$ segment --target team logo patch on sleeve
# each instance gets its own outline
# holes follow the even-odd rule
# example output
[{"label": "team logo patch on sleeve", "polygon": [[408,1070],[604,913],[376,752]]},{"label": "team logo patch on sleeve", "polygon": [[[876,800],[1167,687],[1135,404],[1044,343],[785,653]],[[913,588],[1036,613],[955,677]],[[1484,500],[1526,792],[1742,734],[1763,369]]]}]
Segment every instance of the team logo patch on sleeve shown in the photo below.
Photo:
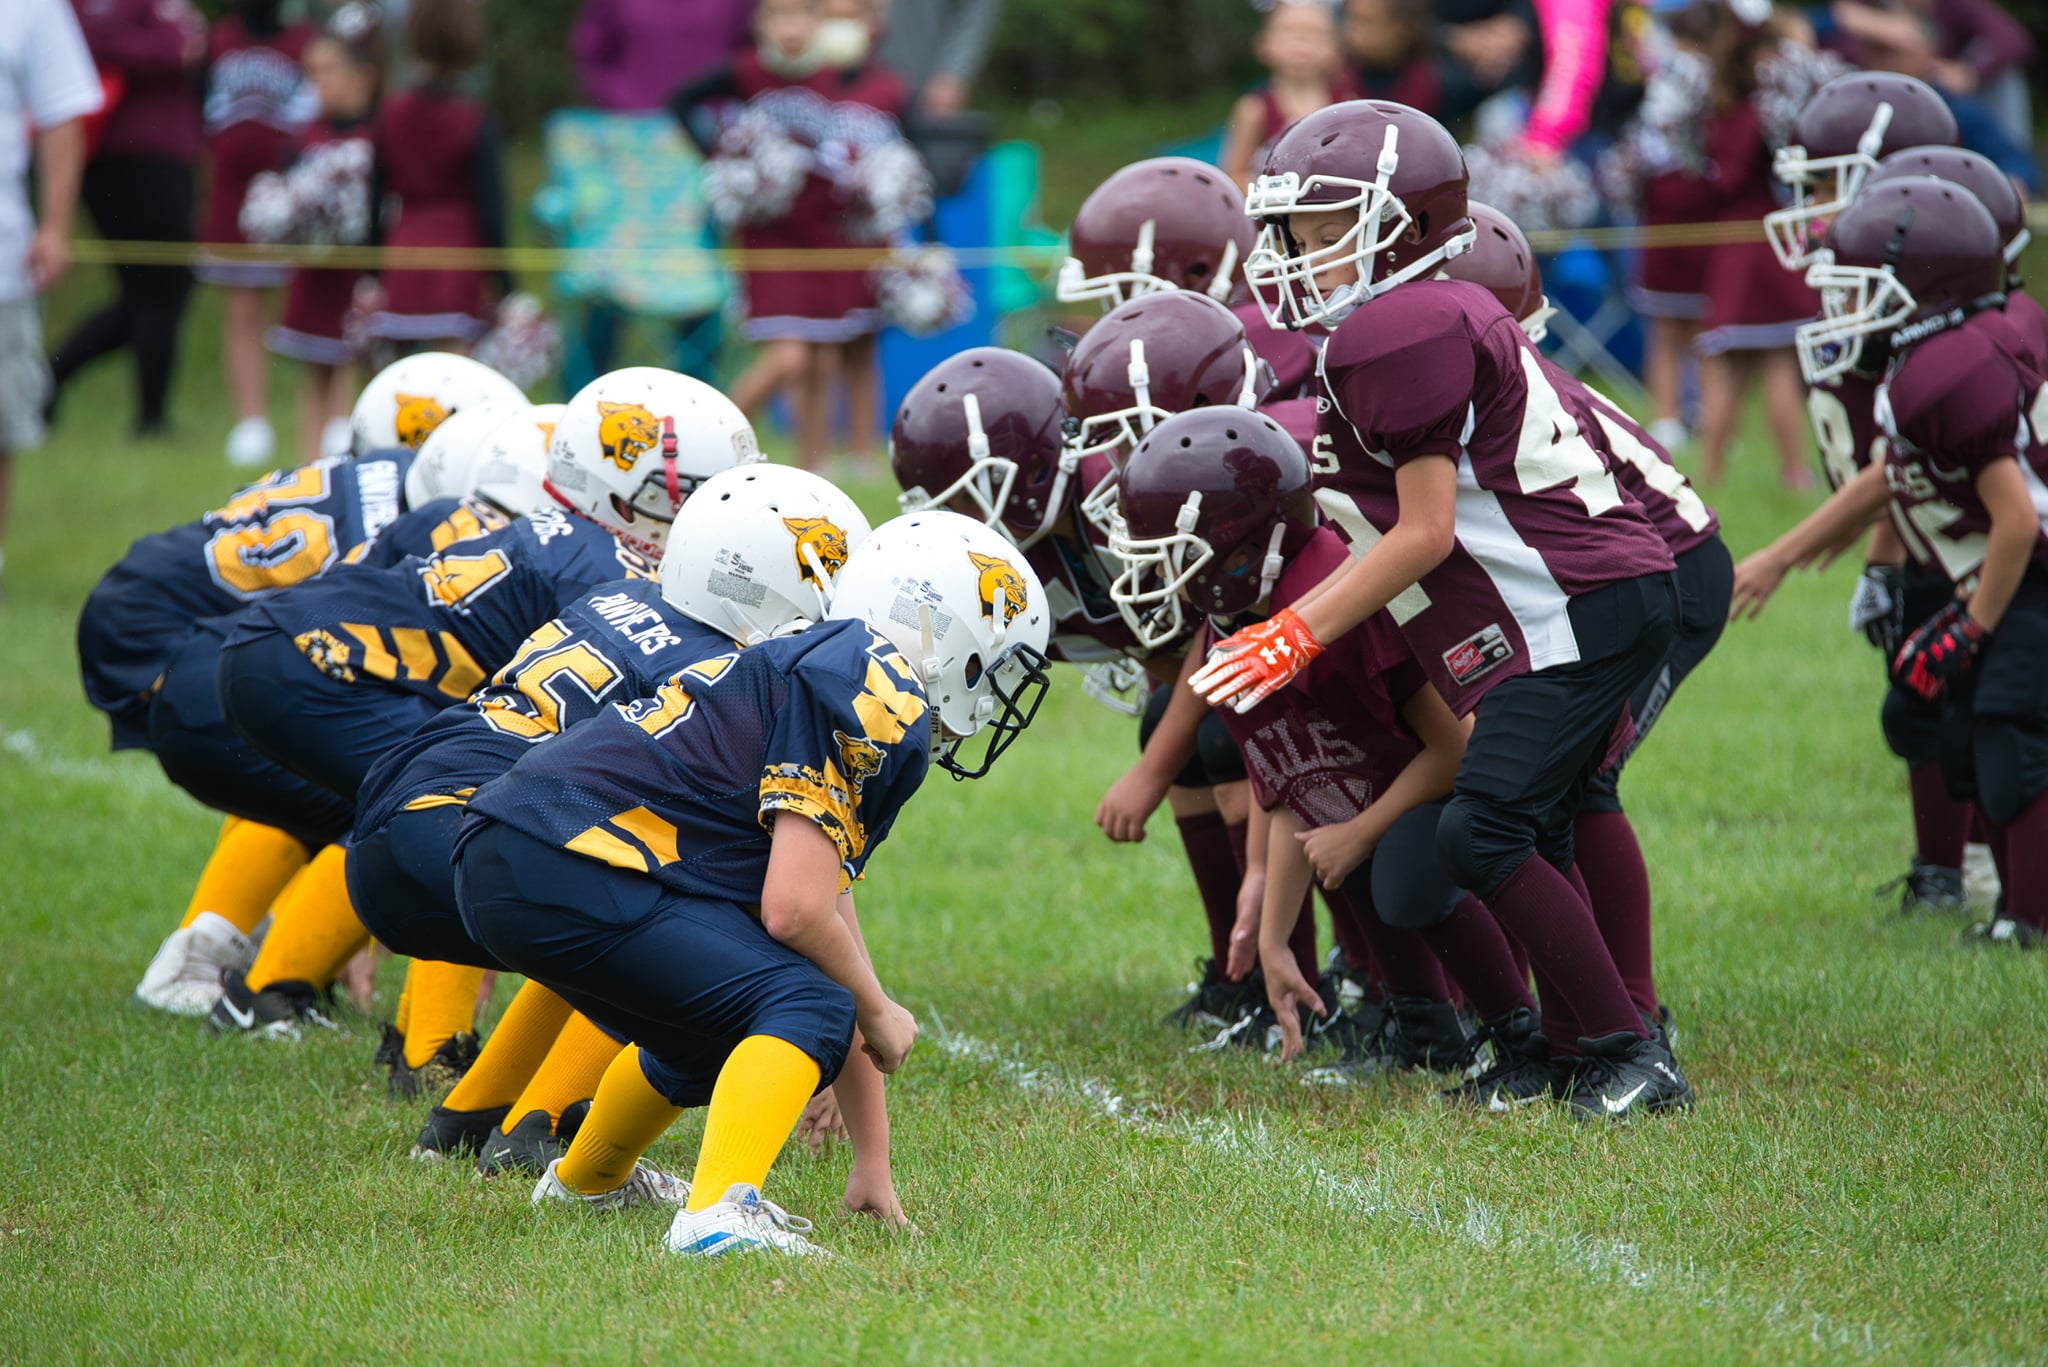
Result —
[{"label": "team logo patch on sleeve", "polygon": [[400,392],[395,395],[397,409],[394,422],[396,434],[403,445],[416,451],[432,433],[452,412],[431,395],[419,395]]},{"label": "team logo patch on sleeve", "polygon": [[815,582],[816,576],[811,559],[804,554],[807,548],[815,554],[817,564],[822,565],[827,574],[835,576],[843,566],[849,554],[848,539],[844,530],[826,518],[785,517],[782,523],[795,539],[794,551],[802,581]]},{"label": "team logo patch on sleeve", "polygon": [[857,799],[867,779],[880,770],[884,756],[880,747],[866,737],[851,737],[845,731],[834,730],[834,740],[839,749],[842,773]]},{"label": "team logo patch on sleeve", "polygon": [[995,616],[995,604],[999,593],[1003,601],[1003,621],[1006,625],[1028,607],[1028,594],[1023,577],[1011,563],[1004,558],[967,551],[968,556],[979,574],[978,591],[982,611],[993,621]]},{"label": "team logo patch on sleeve", "polygon": [[294,637],[294,644],[307,659],[323,674],[340,682],[349,683],[355,681],[356,675],[351,663],[351,647],[326,629],[315,629]]},{"label": "team logo patch on sleeve", "polygon": [[622,470],[630,471],[643,453],[653,448],[660,439],[660,422],[644,405],[628,402],[611,402],[599,400],[600,419],[598,438],[603,457]]}]

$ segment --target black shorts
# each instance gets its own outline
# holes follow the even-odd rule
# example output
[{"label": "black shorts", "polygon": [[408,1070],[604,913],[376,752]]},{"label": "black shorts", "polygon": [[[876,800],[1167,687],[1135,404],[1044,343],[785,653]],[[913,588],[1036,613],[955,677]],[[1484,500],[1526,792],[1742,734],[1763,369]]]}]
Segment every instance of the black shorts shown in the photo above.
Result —
[{"label": "black shorts", "polygon": [[821,1087],[834,1081],[850,1049],[855,1017],[853,996],[810,960],[771,937],[756,919],[736,903],[678,893],[649,878],[560,849],[493,821],[471,831],[460,851],[456,880],[460,914],[473,939],[503,965],[545,984],[600,1027],[641,1047],[648,1081],[677,1107],[704,1106],[727,1058],[742,1039],[759,1034],[780,1038],[809,1055],[821,1069]]},{"label": "black shorts", "polygon": [[1627,761],[1648,736],[1676,689],[1711,653],[1728,623],[1734,572],[1733,558],[1718,534],[1677,558],[1678,630],[1663,664],[1631,695],[1606,762],[1588,784],[1581,810],[1611,812],[1622,811],[1617,782]]},{"label": "black shorts", "polygon": [[1513,677],[1495,686],[1482,698],[1451,797],[1439,826],[1438,850],[1453,881],[1486,900],[1534,851],[1562,871],[1573,863],[1572,821],[1594,776],[1606,761],[1617,722],[1629,700],[1663,667],[1677,633],[1678,601],[1673,575],[1663,574],[1622,581],[1572,600],[1569,611],[1581,658],[1575,662]]},{"label": "black shorts", "polygon": [[1384,833],[1370,858],[1349,876],[1340,889],[1356,910],[1374,915],[1387,926],[1413,930],[1429,929],[1447,919],[1466,894],[1449,877],[1436,851],[1437,830],[1444,807],[1443,801],[1417,805],[1397,818]]},{"label": "black shorts", "polygon": [[369,683],[350,683],[330,678],[305,657],[289,637],[279,632],[244,641],[221,652],[218,677],[220,703],[229,723],[269,759],[347,799],[352,806],[365,775],[381,756],[442,709],[422,696]]},{"label": "black shorts", "polygon": [[1975,801],[1987,820],[2000,825],[2014,820],[2048,790],[2048,568],[2037,562],[2030,566],[1998,629],[1985,640],[1971,670],[1954,681],[1939,700],[1942,715],[1940,758],[1945,786],[1958,801]]},{"label": "black shorts", "polygon": [[283,830],[313,850],[345,836],[353,820],[353,803],[267,759],[225,720],[216,688],[217,663],[230,618],[201,623],[172,656],[148,712],[148,743],[170,781],[207,807]]},{"label": "black shorts", "polygon": [[499,970],[505,967],[474,941],[462,919],[456,899],[453,849],[466,811],[459,801],[448,801],[416,810],[401,809],[379,826],[356,832],[347,849],[345,870],[351,902],[366,928],[391,952],[417,958]]},{"label": "black shorts", "polygon": [[[1881,723],[1888,746],[1894,754],[1914,768],[1938,761],[1942,752],[1943,704],[1939,699],[1930,701],[1891,679],[1892,659],[1882,661],[1889,684],[1881,706]],[[1902,596],[1904,600],[1903,616],[1909,633],[1943,610],[1956,597],[1953,583],[1943,574],[1910,561],[1904,568]]]},{"label": "black shorts", "polygon": [[[1172,780],[1174,787],[1205,788],[1227,783],[1245,781],[1247,776],[1242,755],[1220,716],[1212,709],[1205,712],[1198,728],[1195,753]],[[1150,692],[1140,721],[1139,742],[1141,751],[1163,718],[1173,692],[1173,685],[1159,685]]]}]

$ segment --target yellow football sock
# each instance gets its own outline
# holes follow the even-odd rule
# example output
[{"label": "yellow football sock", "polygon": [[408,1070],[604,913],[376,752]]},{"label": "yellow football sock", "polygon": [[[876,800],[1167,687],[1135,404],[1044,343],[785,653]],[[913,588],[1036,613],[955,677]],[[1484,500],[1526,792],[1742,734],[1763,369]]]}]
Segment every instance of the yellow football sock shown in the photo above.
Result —
[{"label": "yellow football sock", "polygon": [[512,1103],[508,1123],[514,1123],[536,1109],[548,1113],[551,1123],[559,1120],[564,1108],[580,1100],[593,1098],[609,1066],[625,1047],[602,1032],[579,1013],[571,1014],[523,1091]]},{"label": "yellow football sock", "polygon": [[409,971],[401,984],[401,992],[395,1007],[393,1027],[402,1038],[409,1024],[411,1000],[410,995],[411,977]]},{"label": "yellow football sock", "polygon": [[259,991],[277,982],[302,981],[321,988],[329,984],[371,937],[353,912],[346,887],[342,846],[333,844],[321,851],[278,900],[270,930],[246,979],[250,989]]},{"label": "yellow football sock", "polygon": [[717,1203],[735,1182],[762,1186],[774,1161],[796,1125],[822,1077],[819,1065],[796,1046],[774,1036],[756,1035],[742,1040],[723,1065],[714,1087],[687,1208],[693,1212]]},{"label": "yellow football sock", "polygon": [[[521,986],[483,1046],[476,1061],[442,1104],[449,1110],[480,1111],[515,1103],[546,1057],[564,1022],[573,1014],[567,1002],[537,982],[530,979]],[[513,1112],[513,1120],[524,1112]]]},{"label": "yellow football sock", "polygon": [[180,927],[189,927],[200,913],[210,911],[226,919],[244,934],[250,934],[270,910],[273,902],[311,858],[311,852],[295,838],[280,830],[236,817],[226,817],[214,849],[202,871]]},{"label": "yellow football sock", "polygon": [[441,1045],[454,1036],[473,1029],[479,984],[484,972],[483,968],[414,959],[407,970],[408,1021],[404,1033],[404,1060],[407,1067],[418,1068],[427,1062]]},{"label": "yellow football sock", "polygon": [[591,1108],[568,1152],[557,1162],[557,1177],[573,1191],[587,1196],[615,1190],[626,1181],[641,1153],[683,1113],[647,1082],[637,1048],[622,1050],[604,1073]]}]

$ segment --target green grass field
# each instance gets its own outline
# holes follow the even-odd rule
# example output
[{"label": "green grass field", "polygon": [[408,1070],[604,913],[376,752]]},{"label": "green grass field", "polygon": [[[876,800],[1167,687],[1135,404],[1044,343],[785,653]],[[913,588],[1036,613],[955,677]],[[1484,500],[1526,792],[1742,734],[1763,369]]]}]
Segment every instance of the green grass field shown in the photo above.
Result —
[{"label": "green grass field", "polygon": [[[1160,1025],[1203,938],[1191,885],[1164,816],[1141,847],[1110,847],[1089,823],[1097,796],[1133,754],[1132,728],[1063,681],[1034,732],[981,783],[932,778],[872,870],[863,918],[885,981],[927,1031],[893,1089],[898,1183],[924,1238],[893,1238],[836,1210],[847,1155],[786,1158],[770,1194],[816,1220],[836,1263],[683,1265],[658,1255],[659,1214],[596,1218],[528,1208],[526,1188],[406,1161],[423,1108],[392,1103],[368,1079],[372,1025],[288,1047],[221,1039],[126,1004],[127,991],[180,910],[217,825],[138,753],[113,757],[77,686],[70,632],[84,593],[133,536],[197,514],[236,483],[217,455],[227,418],[210,354],[210,304],[196,323],[177,441],[129,443],[125,370],[106,366],[69,397],[60,434],[23,467],[0,618],[0,1105],[15,1156],[0,1199],[0,1360],[378,1360],[1353,1361],[2039,1360],[2048,1350],[2048,1094],[2042,958],[1962,948],[1959,921],[1902,921],[1869,892],[1906,862],[1904,777],[1879,740],[1877,661],[1841,624],[1851,570],[1791,582],[1762,624],[1738,626],[1685,690],[1625,784],[1656,881],[1662,982],[1701,1101],[1694,1115],[1609,1131],[1545,1113],[1489,1121],[1436,1110],[1422,1080],[1331,1094],[1257,1058],[1196,1056]],[[1714,493],[1739,553],[1791,520],[1809,500],[1775,490],[1760,439],[1736,457],[1737,483]],[[687,1120],[652,1156],[687,1172],[696,1132]],[[859,491],[879,518],[889,491]]]}]

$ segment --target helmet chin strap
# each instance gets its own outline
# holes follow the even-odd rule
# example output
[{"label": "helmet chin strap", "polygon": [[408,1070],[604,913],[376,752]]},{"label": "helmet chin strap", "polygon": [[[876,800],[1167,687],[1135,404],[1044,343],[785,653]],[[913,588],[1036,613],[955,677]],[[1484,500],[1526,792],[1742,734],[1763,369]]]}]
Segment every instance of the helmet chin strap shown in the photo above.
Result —
[{"label": "helmet chin strap", "polygon": [[1286,530],[1285,521],[1276,521],[1271,531],[1267,550],[1262,567],[1258,600],[1263,603],[1267,600],[1285,567],[1285,560],[1280,551]]},{"label": "helmet chin strap", "polygon": [[1135,275],[1143,277],[1152,275],[1154,260],[1155,220],[1147,219],[1140,226],[1133,248],[1131,259],[1132,270]]},{"label": "helmet chin strap", "polygon": [[798,556],[810,569],[813,579],[813,590],[817,597],[820,609],[815,619],[822,621],[829,611],[834,582],[815,546],[805,543],[798,546]]},{"label": "helmet chin strap", "polygon": [[1209,296],[1226,303],[1232,289],[1232,281],[1237,263],[1238,250],[1237,241],[1233,240],[1226,243],[1216,276],[1206,291]]},{"label": "helmet chin strap", "polygon": [[1127,371],[1127,379],[1133,390],[1137,408],[1141,434],[1149,432],[1153,424],[1151,417],[1151,402],[1149,394],[1149,369],[1145,357],[1143,339],[1133,338],[1130,344],[1130,359]]},{"label": "helmet chin strap", "polygon": [[[1377,191],[1369,216],[1362,216],[1360,224],[1361,246],[1377,243],[1378,229],[1391,199],[1390,181],[1398,166],[1398,125],[1389,122],[1377,161],[1375,187]],[[1374,259],[1378,253],[1376,246],[1360,260],[1357,283],[1363,291],[1370,294]]]},{"label": "helmet chin strap", "polygon": [[729,599],[721,598],[720,604],[730,624],[735,628],[734,639],[745,646],[753,646],[767,639],[767,635],[747,619],[737,606]]},{"label": "helmet chin strap", "polygon": [[1256,407],[1259,372],[1259,360],[1256,353],[1247,345],[1243,351],[1245,366],[1245,376],[1237,402],[1238,406],[1249,409]]},{"label": "helmet chin strap", "polygon": [[680,508],[683,501],[678,470],[678,445],[673,416],[663,417],[661,450],[665,486],[673,507]]},{"label": "helmet chin strap", "polygon": [[1883,148],[1886,134],[1894,114],[1893,106],[1888,102],[1881,102],[1874,111],[1870,123],[1860,138],[1858,144],[1858,154],[1875,162]]}]

